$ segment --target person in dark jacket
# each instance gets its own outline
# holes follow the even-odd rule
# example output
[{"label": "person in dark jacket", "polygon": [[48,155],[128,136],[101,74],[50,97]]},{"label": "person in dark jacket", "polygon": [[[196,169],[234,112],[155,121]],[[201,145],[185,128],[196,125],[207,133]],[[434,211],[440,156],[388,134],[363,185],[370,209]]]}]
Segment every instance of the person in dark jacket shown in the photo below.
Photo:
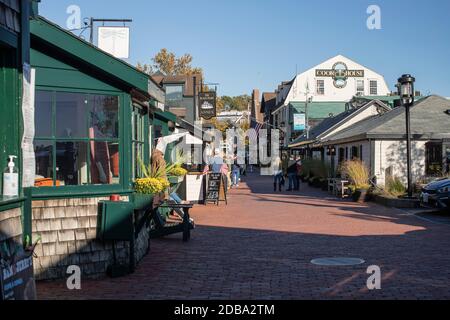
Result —
[{"label": "person in dark jacket", "polygon": [[295,162],[291,164],[290,164],[287,169],[287,173],[289,184],[289,186],[287,190],[285,191],[294,191],[296,188],[297,169],[297,163]]}]

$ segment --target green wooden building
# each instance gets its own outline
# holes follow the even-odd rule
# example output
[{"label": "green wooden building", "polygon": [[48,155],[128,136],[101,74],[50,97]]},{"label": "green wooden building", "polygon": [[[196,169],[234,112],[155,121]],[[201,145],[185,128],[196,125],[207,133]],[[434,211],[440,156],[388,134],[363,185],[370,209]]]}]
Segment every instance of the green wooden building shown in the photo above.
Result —
[{"label": "green wooden building", "polygon": [[11,1],[0,1],[0,15],[5,18],[0,20],[0,190],[3,190],[3,174],[8,162],[8,155],[17,156],[16,165],[19,171],[19,195],[15,197],[3,197],[0,192],[0,248],[5,249],[5,244],[11,247],[21,245],[23,232],[21,220],[25,199],[21,183],[22,179],[22,153],[21,144],[23,132],[22,102],[23,70],[29,63],[29,50],[30,46],[29,23],[31,4],[30,0],[15,0]]},{"label": "green wooden building", "polygon": [[[107,200],[113,194],[120,195],[124,201],[134,202],[133,181],[141,175],[137,159],[141,157],[148,165],[155,138],[170,134],[170,123],[177,117],[154,107],[164,103],[165,92],[148,75],[106,53],[42,17],[38,17],[31,22],[31,64],[36,73],[34,151],[36,163],[36,173],[35,186],[31,189],[32,205],[31,215],[23,218],[31,221],[34,238],[40,236],[43,242],[36,247],[35,271],[38,279],[48,279],[64,277],[67,266],[73,264],[80,265],[84,275],[103,275],[112,260],[111,244],[97,240],[98,210],[99,201]],[[136,262],[148,252],[148,230],[144,229],[137,235],[134,247]],[[117,247],[117,258],[125,262],[131,258],[129,244],[118,242]]]}]

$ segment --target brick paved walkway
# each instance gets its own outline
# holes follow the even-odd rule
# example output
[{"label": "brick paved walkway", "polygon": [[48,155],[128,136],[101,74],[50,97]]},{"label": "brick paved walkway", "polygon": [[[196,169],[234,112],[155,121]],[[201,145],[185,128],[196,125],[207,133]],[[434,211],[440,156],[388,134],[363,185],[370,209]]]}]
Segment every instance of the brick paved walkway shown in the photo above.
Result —
[{"label": "brick paved walkway", "polygon": [[[64,282],[38,283],[38,294],[41,299],[346,299],[450,299],[450,227],[422,220],[398,210],[394,210],[372,204],[363,206],[330,198],[326,193],[304,186],[300,193],[272,194],[272,178],[253,176],[238,190],[232,190],[228,207],[198,206],[192,211],[198,227],[194,232],[190,243],[183,244],[179,235],[152,242],[152,251],[138,267],[136,273],[124,278],[83,281],[81,291],[70,292],[64,288]],[[364,259],[366,264],[352,267],[321,267],[310,264],[311,259],[322,257],[355,257]],[[366,271],[369,265],[379,265],[382,271],[382,290],[369,291],[366,286],[367,276]]]}]

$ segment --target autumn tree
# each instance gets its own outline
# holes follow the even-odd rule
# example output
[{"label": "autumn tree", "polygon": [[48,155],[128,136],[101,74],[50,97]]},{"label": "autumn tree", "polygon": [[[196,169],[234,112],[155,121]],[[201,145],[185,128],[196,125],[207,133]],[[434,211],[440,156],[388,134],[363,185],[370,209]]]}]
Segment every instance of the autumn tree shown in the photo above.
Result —
[{"label": "autumn tree", "polygon": [[152,59],[153,65],[138,63],[137,68],[142,71],[149,74],[153,74],[157,72],[160,72],[166,75],[182,75],[203,74],[203,70],[200,68],[192,66],[193,59],[192,55],[188,54],[184,54],[183,56],[177,57],[173,52],[169,52],[166,48],[162,48]]}]

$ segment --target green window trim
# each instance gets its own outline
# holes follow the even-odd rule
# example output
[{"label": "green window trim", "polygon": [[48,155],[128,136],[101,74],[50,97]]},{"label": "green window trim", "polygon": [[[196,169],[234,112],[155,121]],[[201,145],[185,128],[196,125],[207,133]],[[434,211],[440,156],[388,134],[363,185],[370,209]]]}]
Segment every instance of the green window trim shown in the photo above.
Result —
[{"label": "green window trim", "polygon": [[[138,162],[138,155],[143,162],[147,165],[150,163],[150,147],[151,141],[149,141],[150,137],[149,131],[150,127],[148,112],[138,105],[132,104],[131,107],[131,111],[132,119],[131,117],[132,140],[131,146],[132,150],[132,173],[131,177],[134,182],[136,178],[142,177],[142,172]],[[135,152],[139,150],[139,153]]]},{"label": "green window trim", "polygon": [[119,164],[120,168],[120,181],[118,184],[106,185],[83,185],[71,186],[49,187],[33,187],[31,190],[33,200],[40,199],[67,198],[76,198],[94,196],[106,196],[112,194],[128,194],[132,193],[131,168],[129,164],[131,161],[131,144],[128,142],[131,141],[131,115],[127,108],[131,103],[131,99],[128,94],[118,91],[85,90],[81,89],[65,88],[53,88],[41,86],[37,86],[35,90],[58,92],[65,92],[102,95],[117,95],[119,98],[119,154],[120,160]]},{"label": "green window trim", "polygon": [[6,198],[2,196],[0,196],[0,215],[1,213],[2,212],[7,211],[12,209],[21,208],[26,199],[25,197],[12,197]]}]

